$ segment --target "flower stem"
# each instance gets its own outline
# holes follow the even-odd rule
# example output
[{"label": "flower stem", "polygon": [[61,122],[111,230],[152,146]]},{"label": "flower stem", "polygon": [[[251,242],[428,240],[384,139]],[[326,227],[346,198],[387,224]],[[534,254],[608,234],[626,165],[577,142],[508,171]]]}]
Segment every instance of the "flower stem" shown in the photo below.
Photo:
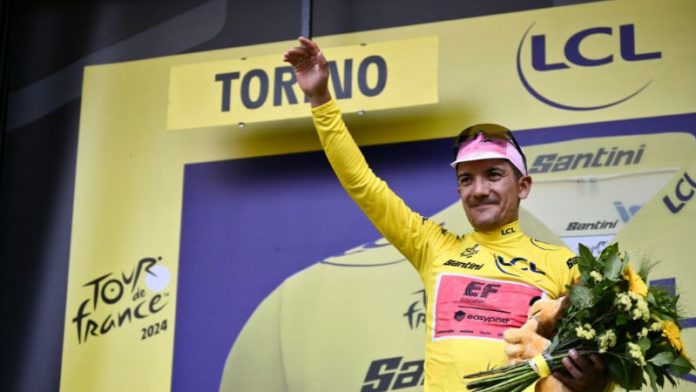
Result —
[{"label": "flower stem", "polygon": [[[538,375],[530,368],[528,372],[517,374],[500,382],[495,384],[495,385],[483,387],[483,389],[474,389],[475,391],[480,392],[495,392],[516,391],[519,386],[523,386],[525,387],[532,384],[534,380],[538,379]],[[467,387],[471,388],[470,383]]]}]

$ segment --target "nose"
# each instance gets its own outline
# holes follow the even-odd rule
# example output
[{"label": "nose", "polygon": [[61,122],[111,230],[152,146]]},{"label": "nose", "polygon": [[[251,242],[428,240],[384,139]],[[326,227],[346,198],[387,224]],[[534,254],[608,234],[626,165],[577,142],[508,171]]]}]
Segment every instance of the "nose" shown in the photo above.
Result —
[{"label": "nose", "polygon": [[487,181],[482,177],[476,176],[474,179],[472,186],[472,196],[479,198],[484,198],[488,196],[490,191],[489,185]]}]

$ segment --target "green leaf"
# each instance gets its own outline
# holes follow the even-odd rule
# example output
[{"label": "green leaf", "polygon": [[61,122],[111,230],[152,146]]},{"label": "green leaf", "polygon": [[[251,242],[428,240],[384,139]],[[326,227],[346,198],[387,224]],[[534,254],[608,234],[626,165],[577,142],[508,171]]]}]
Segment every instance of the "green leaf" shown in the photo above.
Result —
[{"label": "green leaf", "polygon": [[636,365],[632,363],[625,363],[625,373],[624,378],[625,382],[625,386],[622,385],[623,388],[630,391],[636,389],[640,389],[641,385],[643,385],[643,367]]},{"label": "green leaf", "polygon": [[672,387],[676,387],[676,382],[672,376],[669,372],[665,372],[663,373],[662,373],[668,380],[672,386]]},{"label": "green leaf", "polygon": [[[604,269],[604,275],[606,279],[613,281],[618,281],[623,271],[623,262],[620,257],[618,253],[618,247],[616,247],[606,255],[606,259]],[[604,251],[602,255],[604,257]]]},{"label": "green leaf", "polygon": [[673,371],[679,375],[685,374],[691,371],[694,367],[689,361],[682,356],[677,356],[672,362],[668,368]]},{"label": "green leaf", "polygon": [[653,391],[654,392],[658,392],[657,380],[657,376],[654,369],[652,365],[648,364],[645,367],[646,373],[648,374],[649,378],[650,385]]},{"label": "green leaf", "polygon": [[650,348],[651,342],[649,338],[645,337],[639,339],[637,343],[641,349],[644,354],[649,348]]},{"label": "green leaf", "polygon": [[652,358],[648,359],[648,363],[649,362],[656,366],[660,367],[671,364],[674,359],[674,355],[669,351],[663,351],[652,357]]},{"label": "green leaf", "polygon": [[[622,267],[622,272],[628,264],[629,262],[629,256],[627,252],[624,252],[623,256]],[[617,254],[618,252],[618,243],[617,245]],[[643,278],[646,282],[648,280],[644,278]]]},{"label": "green leaf", "polygon": [[655,297],[652,291],[649,291],[646,299],[649,304],[652,305],[657,305]]},{"label": "green leaf", "polygon": [[633,366],[628,368],[627,375],[629,379],[629,386],[628,390],[640,389],[644,381],[643,372],[643,368],[639,366]]},{"label": "green leaf", "polygon": [[619,326],[627,324],[627,323],[629,320],[629,319],[625,314],[621,313],[620,312],[617,316],[616,322]]},{"label": "green leaf", "polygon": [[632,390],[639,389],[643,382],[643,368],[621,357],[615,356],[607,356],[606,358],[608,365],[610,378],[620,386],[626,390]]},{"label": "green leaf", "polygon": [[600,262],[602,262],[606,263],[606,260],[612,255],[618,255],[619,251],[618,247],[618,243],[614,243],[604,248],[601,253],[599,259]]},{"label": "green leaf", "polygon": [[611,379],[620,385],[623,389],[629,389],[628,387],[629,381],[628,376],[624,362],[621,358],[612,356],[607,357],[609,372]]},{"label": "green leaf", "polygon": [[550,344],[547,348],[546,350],[550,353],[553,353],[558,345],[559,343],[559,336],[557,335],[555,335]]},{"label": "green leaf", "polygon": [[662,390],[664,387],[664,383],[665,379],[664,375],[665,373],[666,372],[662,371],[657,374],[657,384]]},{"label": "green leaf", "polygon": [[578,266],[581,273],[585,274],[589,273],[592,269],[592,265],[597,263],[597,261],[594,257],[591,251],[583,244],[579,244],[579,249]]},{"label": "green leaf", "polygon": [[578,286],[574,287],[570,293],[570,300],[573,305],[581,309],[583,309],[591,306],[593,298],[592,291],[588,288],[584,286]]}]

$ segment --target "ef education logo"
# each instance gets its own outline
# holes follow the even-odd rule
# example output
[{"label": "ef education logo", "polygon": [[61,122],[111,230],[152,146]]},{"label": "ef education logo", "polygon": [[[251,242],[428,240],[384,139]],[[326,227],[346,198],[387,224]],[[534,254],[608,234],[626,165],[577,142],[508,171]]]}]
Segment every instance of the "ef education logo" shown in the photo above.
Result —
[{"label": "ef education logo", "polygon": [[[557,85],[559,73],[564,72],[563,81],[578,76],[570,71],[574,70],[601,69],[613,63],[632,63],[659,60],[663,54],[659,51],[643,51],[639,53],[637,40],[636,26],[632,24],[625,24],[618,26],[596,26],[580,30],[569,36],[564,44],[558,45],[558,38],[549,34],[533,34],[527,39],[534,26],[533,22],[523,36],[518,46],[516,64],[518,76],[525,89],[538,100],[550,106],[563,110],[584,111],[601,109],[617,105],[636,96],[649,86],[652,79],[634,81],[635,85],[629,87],[623,86],[627,90],[609,98],[604,94],[596,102],[586,103],[570,103],[571,98],[560,96],[559,92],[552,93],[542,92],[541,83],[554,81]],[[594,91],[587,91],[587,95],[594,97],[601,87],[593,86],[584,75],[580,84],[565,87],[570,91],[585,87]],[[611,50],[604,46],[597,50],[587,50],[588,46],[609,43]],[[556,46],[547,44],[547,39],[556,42]]]}]

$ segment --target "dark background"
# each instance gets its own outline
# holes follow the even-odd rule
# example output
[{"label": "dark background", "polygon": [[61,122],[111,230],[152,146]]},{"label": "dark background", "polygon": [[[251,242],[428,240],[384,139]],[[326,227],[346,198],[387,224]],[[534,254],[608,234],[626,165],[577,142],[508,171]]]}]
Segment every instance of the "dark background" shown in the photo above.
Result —
[{"label": "dark background", "polygon": [[[169,0],[38,1],[4,0],[0,6],[0,245],[2,304],[2,359],[0,375],[4,391],[51,391],[59,389],[60,366],[70,241],[82,74],[84,66],[294,39],[299,35],[301,0]],[[580,3],[588,1],[510,0],[436,0],[425,2],[417,0],[316,0],[314,7],[313,33],[320,36]]]}]

